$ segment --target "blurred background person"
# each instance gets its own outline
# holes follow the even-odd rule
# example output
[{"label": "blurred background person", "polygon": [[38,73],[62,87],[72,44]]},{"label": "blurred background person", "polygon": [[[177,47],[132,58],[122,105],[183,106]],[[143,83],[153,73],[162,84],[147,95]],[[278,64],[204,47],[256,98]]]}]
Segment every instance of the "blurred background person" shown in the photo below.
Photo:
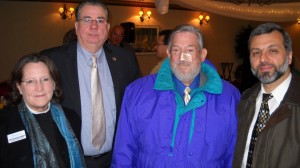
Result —
[{"label": "blurred background person", "polygon": [[37,168],[44,167],[55,167],[66,168],[85,167],[83,152],[76,136],[80,136],[80,118],[74,112],[62,107],[58,103],[62,96],[61,83],[58,71],[54,64],[48,57],[36,54],[31,54],[23,57],[18,61],[12,72],[11,83],[12,90],[11,92],[12,104],[0,111],[0,167],[33,167]]},{"label": "blurred background person", "polygon": [[158,64],[154,67],[153,68],[150,73],[151,74],[157,73],[161,65],[168,56],[167,53],[168,42],[170,34],[171,34],[171,30],[166,29],[159,32],[159,35],[156,48],[156,55],[159,60]]},{"label": "blurred background person", "polygon": [[115,25],[111,30],[109,34],[108,40],[106,42],[107,44],[122,48],[130,51],[131,53],[132,51],[132,55],[134,58],[135,62],[139,63],[138,62],[138,60],[137,60],[134,48],[128,43],[125,40],[124,42],[125,31],[124,27],[123,27],[119,25]]},{"label": "blurred background person", "polygon": [[124,41],[123,41],[125,34],[125,30],[122,26],[118,25],[116,25],[111,29],[107,42],[108,44],[113,45],[127,49],[128,49],[133,52],[134,52],[134,50],[132,46],[128,43]]},{"label": "blurred background person", "polygon": [[70,42],[77,41],[77,37],[75,28],[73,28],[71,29],[65,33],[64,37],[63,38],[63,44],[69,44]]}]

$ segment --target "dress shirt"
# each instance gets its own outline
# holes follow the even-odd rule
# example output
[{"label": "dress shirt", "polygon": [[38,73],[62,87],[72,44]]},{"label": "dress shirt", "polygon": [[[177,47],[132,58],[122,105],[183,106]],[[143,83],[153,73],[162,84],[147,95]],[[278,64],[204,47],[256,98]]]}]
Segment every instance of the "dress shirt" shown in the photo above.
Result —
[{"label": "dress shirt", "polygon": [[[177,78],[174,74],[173,77],[173,78],[175,85],[176,89],[181,95],[183,99],[184,96],[184,91],[187,86],[186,86],[178,79]],[[198,87],[199,87],[200,81],[200,72],[194,79],[192,83],[189,86],[190,89],[192,90]],[[192,97],[191,98],[192,100]]]},{"label": "dress shirt", "polygon": [[[283,99],[283,98],[287,91],[291,81],[292,75],[293,74],[290,74],[287,79],[282,82],[279,86],[274,89],[271,93],[274,96],[268,102],[270,117],[278,107]],[[257,119],[260,107],[262,101],[262,97],[263,93],[266,93],[263,87],[263,85],[261,85],[261,90],[256,100],[256,105],[254,117],[250,126],[247,138],[243,160],[242,164],[242,168],[245,168],[246,166],[249,148],[252,133],[255,123]]]},{"label": "dress shirt", "polygon": [[[116,105],[115,100],[114,87],[110,71],[103,48],[95,53],[90,53],[80,46],[80,44],[77,44],[77,61],[79,82],[81,105],[82,126],[81,129],[81,140],[84,152],[84,155],[91,156],[98,155],[106,152],[111,150],[112,148],[113,137],[116,123]],[[106,123],[106,139],[102,147],[98,150],[92,145],[91,140],[92,118],[92,112],[91,89],[91,81],[92,55],[96,55],[97,59],[98,72],[102,90],[104,107]]]}]

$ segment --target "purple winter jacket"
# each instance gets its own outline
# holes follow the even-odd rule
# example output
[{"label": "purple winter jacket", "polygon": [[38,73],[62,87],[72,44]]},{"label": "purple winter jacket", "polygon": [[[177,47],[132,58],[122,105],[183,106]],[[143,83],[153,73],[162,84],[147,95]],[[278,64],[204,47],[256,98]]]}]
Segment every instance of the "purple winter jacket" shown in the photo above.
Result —
[{"label": "purple winter jacket", "polygon": [[233,86],[227,82],[221,79],[215,69],[205,63],[202,64],[199,88],[193,89],[191,93],[191,100],[186,107],[181,95],[176,91],[168,58],[163,64],[158,74],[150,75],[137,80],[127,87],[124,97],[117,130],[113,154],[112,168],[118,167],[121,168],[140,168],[144,167],[155,168],[173,168],[177,167],[188,168],[230,168],[235,147],[237,128],[236,108],[240,95],[239,91]]}]

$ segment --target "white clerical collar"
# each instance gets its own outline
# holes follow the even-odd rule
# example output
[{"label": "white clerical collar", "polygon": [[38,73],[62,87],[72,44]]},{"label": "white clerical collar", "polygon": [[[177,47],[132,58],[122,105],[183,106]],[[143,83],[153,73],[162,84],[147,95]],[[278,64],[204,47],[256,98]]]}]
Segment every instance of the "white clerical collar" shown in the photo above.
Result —
[{"label": "white clerical collar", "polygon": [[48,104],[48,108],[45,110],[41,112],[36,111],[32,109],[25,103],[26,107],[28,108],[31,113],[36,114],[43,114],[48,112],[50,108],[50,101]]}]

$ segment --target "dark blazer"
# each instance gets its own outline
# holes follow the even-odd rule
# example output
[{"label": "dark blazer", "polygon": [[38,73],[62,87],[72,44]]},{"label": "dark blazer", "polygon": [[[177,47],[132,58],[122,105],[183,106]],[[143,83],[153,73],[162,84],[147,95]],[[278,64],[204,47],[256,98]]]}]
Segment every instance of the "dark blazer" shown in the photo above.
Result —
[{"label": "dark blazer", "polygon": [[[18,106],[10,106],[12,107],[7,107],[0,111],[0,168],[32,168],[34,167],[32,150],[31,145],[28,134],[22,121],[18,111]],[[74,112],[67,109],[63,108],[66,116],[74,132],[78,138],[76,139],[80,140],[80,124],[81,122],[79,117]],[[26,135],[26,139],[20,140],[12,143],[8,143],[7,135],[17,132],[24,130]],[[68,151],[63,151],[67,148],[60,148],[60,147],[64,145],[64,141],[62,137],[58,136],[58,142],[60,142],[58,145],[60,152],[63,155],[67,155],[65,158],[69,158],[68,157]]]},{"label": "dark blazer", "polygon": [[[62,104],[67,107],[77,112],[80,117],[81,115],[81,105],[78,74],[77,61],[77,41],[76,41],[69,44],[45,50],[40,53],[46,55],[54,61],[60,72],[63,84],[64,98]],[[118,120],[119,113],[124,92],[127,85],[132,82],[136,79],[141,76],[141,74],[137,63],[132,55],[132,53],[126,50],[119,47],[112,46],[105,43],[103,47],[109,67],[111,74],[114,86],[115,97],[117,113],[116,115]]]},{"label": "dark blazer", "polygon": [[[55,63],[59,70],[62,79],[64,95],[64,99],[62,105],[71,109],[75,111],[81,117],[81,105],[79,84],[77,62],[77,40],[66,45],[61,46],[45,50],[40,53],[50,57]],[[116,123],[118,123],[118,120],[122,101],[126,86],[132,82],[136,79],[141,76],[141,74],[138,65],[132,52],[128,50],[118,47],[111,45],[105,43],[103,47],[111,74],[114,87],[115,98],[116,106]],[[110,164],[112,155],[111,151],[107,153],[107,157],[98,157],[97,160],[108,165]]]},{"label": "dark blazer", "polygon": [[[287,91],[282,101],[277,109],[272,114],[267,122],[265,127],[259,135],[257,139],[253,156],[253,168],[286,168],[299,167],[300,165],[300,126],[299,122],[300,120],[300,97],[299,93],[300,77],[293,73],[291,82]],[[245,150],[245,147],[249,130],[255,111],[256,98],[261,89],[261,84],[259,82],[244,92],[237,107],[238,123],[238,134],[235,152],[233,162],[233,168],[240,168],[241,166]]]}]

